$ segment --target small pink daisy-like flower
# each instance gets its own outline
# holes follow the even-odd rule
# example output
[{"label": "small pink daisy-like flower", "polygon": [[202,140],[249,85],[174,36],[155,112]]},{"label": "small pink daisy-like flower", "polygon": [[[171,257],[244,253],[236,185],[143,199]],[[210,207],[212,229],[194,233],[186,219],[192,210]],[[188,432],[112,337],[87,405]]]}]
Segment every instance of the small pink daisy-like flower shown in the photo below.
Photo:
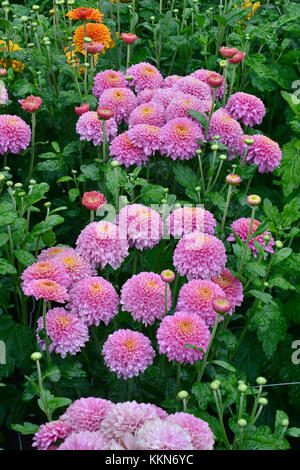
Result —
[{"label": "small pink daisy-like flower", "polygon": [[150,102],[158,90],[159,89],[143,89],[145,90],[141,90],[137,95],[137,103],[140,104]]},{"label": "small pink daisy-like flower", "polygon": [[126,74],[133,77],[133,79],[130,83],[130,86],[134,87],[136,92],[138,92],[146,88],[159,88],[163,82],[163,78],[157,68],[150,64],[146,62],[142,62],[132,66],[127,69]]},{"label": "small pink daisy-like flower", "polygon": [[103,353],[105,363],[110,370],[116,373],[118,378],[122,377],[125,379],[131,378],[142,373],[152,364],[155,353],[151,345],[150,339],[142,334],[142,333],[128,329],[120,329],[109,335],[108,338],[104,344],[102,353]]},{"label": "small pink daisy-like flower", "polygon": [[128,254],[128,244],[125,233],[124,235],[121,229],[114,224],[104,221],[89,223],[81,232],[76,242],[77,250],[79,254],[89,261],[94,266],[101,264],[101,270],[108,264],[114,269],[118,269]]},{"label": "small pink daisy-like flower", "polygon": [[128,137],[133,143],[135,145],[142,149],[146,156],[151,155],[155,153],[155,151],[159,149],[160,145],[160,129],[159,127],[146,124],[139,124],[132,127],[128,130]]},{"label": "small pink daisy-like flower", "polygon": [[127,237],[130,247],[134,246],[138,249],[141,250],[154,247],[161,240],[162,234],[162,220],[160,214],[154,210],[141,204],[133,204],[123,207],[117,217],[119,227],[120,226],[127,233]]},{"label": "small pink daisy-like flower", "polygon": [[219,285],[209,280],[193,280],[185,284],[184,284],[180,291],[176,308],[177,311],[187,311],[196,314],[210,327],[214,325],[217,315],[213,307],[212,302],[215,297],[225,297],[225,293]]},{"label": "small pink daisy-like flower", "polygon": [[101,320],[107,325],[114,316],[118,315],[119,299],[118,294],[110,282],[101,277],[86,277],[73,286],[69,294],[69,303],[67,308],[71,309],[71,312],[75,314],[88,326],[93,324],[98,326]]},{"label": "small pink daisy-like flower", "polygon": [[130,33],[121,33],[121,37],[124,43],[129,44],[131,44],[135,42],[138,38],[138,36],[134,34]]},{"label": "small pink daisy-like flower", "polygon": [[221,274],[221,275],[216,278],[211,280],[220,286],[224,292],[226,297],[232,302],[234,309],[236,306],[240,306],[243,300],[243,286],[240,280],[231,274],[230,269],[225,269]]},{"label": "small pink daisy-like flower", "polygon": [[30,296],[34,296],[36,300],[41,299],[45,301],[53,301],[59,303],[64,303],[68,298],[67,290],[66,287],[54,281],[47,279],[39,279],[37,280],[32,280],[27,282],[23,282],[22,289],[25,295]]},{"label": "small pink daisy-like flower", "polygon": [[216,221],[211,212],[199,207],[185,207],[180,208],[176,209],[168,216],[166,220],[166,224],[168,231],[172,236],[176,237],[180,237],[185,234],[195,231],[206,233],[213,235],[215,230]]},{"label": "small pink daisy-like flower", "polygon": [[179,79],[173,86],[172,90],[178,90],[184,93],[190,94],[201,100],[212,100],[212,92],[211,87],[204,82],[200,80],[193,76],[187,76]]},{"label": "small pink daisy-like flower", "polygon": [[161,105],[165,108],[170,104],[170,102],[176,99],[181,97],[184,93],[180,91],[176,91],[172,88],[162,88],[157,90],[151,101],[152,102],[157,103]]},{"label": "small pink daisy-like flower", "polygon": [[108,120],[114,116],[114,112],[112,109],[104,107],[98,107],[97,110],[98,117],[102,120],[104,120],[104,121]]},{"label": "small pink daisy-like flower", "polygon": [[86,44],[87,53],[90,54],[98,54],[101,50],[105,48],[105,46],[101,43],[93,41],[90,43]]},{"label": "small pink daisy-like flower", "polygon": [[85,192],[82,198],[82,204],[88,209],[92,210],[96,210],[105,205],[107,202],[103,194],[98,192],[99,191],[93,191],[89,192]]},{"label": "small pink daisy-like flower", "polygon": [[161,271],[161,279],[166,283],[172,283],[175,279],[175,273],[172,271],[168,269]]},{"label": "small pink daisy-like flower", "polygon": [[[196,78],[204,82],[210,86],[208,82],[209,77],[213,74],[213,76],[217,76],[223,79],[222,75],[212,71],[204,69],[198,69],[189,76],[191,76]],[[216,96],[217,99],[221,99],[223,97],[224,91],[224,82],[223,82],[220,88],[217,89]]]},{"label": "small pink daisy-like flower", "polygon": [[87,103],[84,103],[79,106],[75,106],[75,113],[79,116],[83,115],[84,114],[89,111],[90,107],[91,106]]},{"label": "small pink daisy-like flower", "polygon": [[219,315],[225,315],[226,313],[230,313],[231,310],[232,312],[232,302],[228,299],[225,297],[223,297],[219,296],[221,297],[216,297],[212,299],[212,306],[215,312]]},{"label": "small pink daisy-like flower", "polygon": [[55,246],[50,248],[42,250],[37,258],[37,262],[42,261],[55,259],[54,258],[65,251],[68,247],[62,246]]},{"label": "small pink daisy-like flower", "polygon": [[169,416],[166,420],[167,422],[179,425],[190,435],[193,447],[196,450],[213,450],[214,442],[214,436],[207,422],[204,421],[190,414],[182,412],[178,412]]},{"label": "small pink daisy-like flower", "polygon": [[220,142],[229,147],[229,154],[231,158],[235,156],[234,150],[239,151],[240,145],[240,140],[243,134],[242,129],[240,125],[236,120],[232,118],[228,111],[223,108],[221,108],[212,114],[207,137],[208,140],[213,140],[215,135],[220,135]]},{"label": "small pink daisy-like flower", "polygon": [[111,88],[103,91],[99,98],[98,106],[112,109],[114,112],[114,118],[119,125],[124,119],[127,124],[132,111],[136,108],[137,104],[137,99],[134,93],[128,88],[121,87],[119,88]]},{"label": "small pink daisy-like flower", "polygon": [[272,172],[275,168],[280,166],[282,155],[281,149],[277,143],[269,138],[263,135],[252,135],[254,136],[243,135],[240,141],[240,151],[239,153],[242,159],[245,152],[247,146],[245,140],[250,137],[255,142],[249,146],[247,155],[246,160],[249,164],[256,164],[258,167],[258,172],[261,173]]},{"label": "small pink daisy-like flower", "polygon": [[123,439],[129,432],[132,436],[146,421],[157,419],[164,419],[168,416],[162,409],[151,404],[138,403],[136,401],[126,402],[116,404],[106,415],[102,422],[100,430],[107,439]]},{"label": "small pink daisy-like flower", "polygon": [[104,90],[112,88],[126,88],[128,84],[124,74],[121,72],[112,70],[108,70],[102,71],[96,74],[94,78],[94,85],[92,91],[93,95],[97,98],[101,98],[100,97]]},{"label": "small pink daisy-like flower", "polygon": [[73,282],[77,282],[84,278],[88,276],[95,276],[97,273],[95,269],[91,266],[87,260],[80,256],[78,252],[72,248],[66,248],[63,252],[57,255],[54,259],[63,265],[72,283]]},{"label": "small pink daisy-like flower", "polygon": [[221,240],[212,235],[206,234],[196,231],[183,236],[183,237],[178,243],[174,251],[173,260],[174,265],[181,276],[187,275],[188,280],[195,279],[210,279],[219,275],[223,272],[227,260],[225,247]]},{"label": "small pink daisy-like flower", "polygon": [[132,165],[143,166],[149,159],[145,153],[143,149],[134,144],[132,140],[128,136],[128,131],[123,132],[125,133],[120,134],[111,142],[110,149],[110,156],[114,157],[113,160],[117,161],[121,164],[124,164],[126,168]]},{"label": "small pink daisy-like flower", "polygon": [[129,120],[129,128],[138,124],[146,124],[160,127],[164,125],[165,121],[165,115],[163,106],[159,103],[156,103],[152,101],[150,102],[141,104],[134,109],[130,115]]},{"label": "small pink daisy-like flower", "polygon": [[181,96],[174,99],[169,104],[166,109],[166,120],[168,121],[177,118],[182,117],[191,118],[190,113],[189,115],[188,110],[195,110],[203,114],[207,111],[207,101],[200,100],[194,96],[186,94],[182,94]]},{"label": "small pink daisy-like flower", "polygon": [[[85,140],[89,141],[93,140],[93,145],[96,146],[101,144],[103,140],[103,126],[102,122],[99,118],[98,113],[93,111],[89,111],[81,115],[78,120],[76,126],[76,131],[80,136],[81,141]],[[111,118],[105,122],[106,137],[107,141],[110,141],[117,135],[118,129],[115,119]]]},{"label": "small pink daisy-like flower", "polygon": [[243,61],[246,55],[246,53],[241,51],[238,51],[237,53],[228,59],[228,61],[232,64],[237,64]]},{"label": "small pink daisy-like flower", "polygon": [[226,183],[228,183],[230,185],[235,186],[241,183],[242,180],[241,179],[239,175],[235,174],[228,174],[226,177]]},{"label": "small pink daisy-like flower", "polygon": [[19,100],[17,101],[21,104],[21,108],[31,113],[33,113],[37,111],[41,106],[43,102],[43,100],[39,97],[37,97],[33,95],[29,95],[26,99]]},{"label": "small pink daisy-like flower", "polygon": [[55,259],[51,260],[45,261],[39,261],[31,265],[23,271],[21,278],[24,282],[28,282],[32,280],[42,279],[46,279],[54,281],[66,287],[68,287],[71,281],[67,271],[63,265]]},{"label": "small pink daisy-like flower", "polygon": [[31,130],[29,126],[19,117],[14,115],[2,114],[0,117],[0,154],[11,153],[15,154],[19,154],[22,150],[26,150],[31,140]]},{"label": "small pink daisy-like flower", "polygon": [[82,431],[99,431],[101,424],[105,417],[115,406],[111,401],[99,398],[90,397],[86,398],[81,398],[74,401],[60,418],[68,426],[72,432],[78,433]]},{"label": "small pink daisy-like flower", "polygon": [[[251,220],[250,218],[241,218],[234,221],[231,225],[231,229],[241,238],[243,242],[246,242]],[[258,241],[263,247],[265,244],[263,237],[265,235],[271,235],[269,231],[262,232],[262,234],[250,239],[249,242],[248,247],[252,250],[254,257],[257,257],[257,249],[254,244],[254,240]],[[265,251],[272,253],[274,252],[273,248],[274,242],[273,236],[265,248]],[[251,230],[251,234],[253,234],[260,224],[259,220],[254,219]],[[234,234],[233,233],[226,239],[229,241],[235,242]]]},{"label": "small pink daisy-like flower", "polygon": [[195,346],[205,352],[210,340],[210,332],[205,322],[196,313],[181,311],[179,312],[175,312],[175,314],[164,317],[157,331],[157,339],[159,346],[159,354],[166,354],[169,361],[175,360],[180,363],[187,363],[192,364],[196,361],[202,359],[203,355],[200,350],[184,346],[189,345]]},{"label": "small pink daisy-like flower", "polygon": [[232,47],[222,46],[219,50],[222,55],[226,58],[230,58],[234,56],[238,51],[238,49],[234,47]]},{"label": "small pink daisy-like flower", "polygon": [[64,423],[61,419],[56,421],[52,421],[45,424],[41,425],[39,429],[33,438],[33,442],[32,447],[36,447],[40,450],[49,450],[56,442],[64,439],[68,436],[71,431],[67,423]]},{"label": "small pink daisy-like flower", "polygon": [[197,139],[204,140],[204,135],[201,127],[191,119],[183,117],[173,119],[167,122],[167,124],[161,129],[160,140],[161,141],[160,150],[162,154],[172,158],[172,160],[176,160],[178,157],[181,160],[193,158],[199,146]]},{"label": "small pink daisy-like flower", "polygon": [[241,119],[244,125],[252,127],[257,124],[261,124],[263,118],[266,112],[265,107],[263,103],[259,98],[254,95],[249,94],[241,92],[238,92],[231,95],[226,105],[226,109],[231,115],[235,120]]},{"label": "small pink daisy-like flower", "polygon": [[4,83],[1,79],[0,82],[0,104],[5,104],[8,100],[8,93]]},{"label": "small pink daisy-like flower", "polygon": [[104,450],[110,450],[110,443],[103,436],[100,432],[82,431],[78,433],[73,433],[65,439],[65,441],[59,446],[57,450],[72,451],[76,451],[80,450],[87,451],[91,450],[95,451]]},{"label": "small pink daisy-like flower", "polygon": [[190,435],[185,429],[177,424],[157,419],[155,420],[147,421],[136,433],[136,442],[138,447],[145,450],[193,450],[194,448],[192,444]]},{"label": "small pink daisy-like flower", "polygon": [[182,78],[181,76],[177,75],[172,75],[165,77],[165,78],[162,85],[163,88],[172,88],[172,87],[178,80],[178,79]]},{"label": "small pink daisy-like flower", "polygon": [[261,197],[257,195],[252,195],[254,194],[247,196],[246,201],[249,206],[257,206],[261,204]]},{"label": "small pink daisy-like flower", "polygon": [[[50,352],[54,352],[61,355],[62,359],[66,357],[67,353],[74,355],[79,352],[81,349],[89,339],[88,329],[78,317],[68,312],[63,307],[57,307],[50,310],[46,313],[46,324],[47,334],[51,341],[50,348]],[[43,317],[39,317],[37,332],[41,331],[43,328]],[[41,345],[42,349],[46,349],[45,342],[41,340],[38,334],[37,335],[37,342]]]},{"label": "small pink daisy-like flower", "polygon": [[[123,305],[122,310],[130,312],[134,320],[142,322],[145,326],[152,325],[156,319],[163,319],[165,312],[165,284],[157,273],[150,272],[142,272],[137,275],[135,275],[126,281],[121,290],[121,304]],[[167,286],[167,309],[170,310],[172,302],[171,301],[171,292],[169,286]]]}]

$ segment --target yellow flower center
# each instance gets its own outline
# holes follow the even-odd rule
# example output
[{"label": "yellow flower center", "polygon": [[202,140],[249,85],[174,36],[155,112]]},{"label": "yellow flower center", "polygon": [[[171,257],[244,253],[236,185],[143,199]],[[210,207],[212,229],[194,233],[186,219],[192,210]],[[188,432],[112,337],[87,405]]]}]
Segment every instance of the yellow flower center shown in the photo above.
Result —
[{"label": "yellow flower center", "polygon": [[78,260],[71,256],[69,256],[62,259],[63,264],[69,269],[76,269],[78,266]]},{"label": "yellow flower center", "polygon": [[192,322],[187,320],[184,320],[178,323],[178,328],[183,335],[185,336],[189,336],[193,330],[193,324]]},{"label": "yellow flower center", "polygon": [[136,346],[136,343],[134,339],[132,338],[130,339],[128,339],[124,344],[128,351],[134,351]]},{"label": "yellow flower center", "polygon": [[150,114],[153,110],[153,108],[149,106],[150,107],[144,107],[141,112],[143,116],[144,115],[145,116]]},{"label": "yellow flower center", "polygon": [[64,316],[60,316],[58,320],[58,326],[63,327],[67,326],[71,323],[70,322],[68,318]]},{"label": "yellow flower center", "polygon": [[189,132],[189,128],[187,126],[181,125],[176,125],[174,128],[174,129],[177,134],[177,135],[182,136],[186,136]]},{"label": "yellow flower center", "polygon": [[144,66],[143,68],[143,72],[146,74],[150,75],[154,75],[155,74],[155,70],[154,70],[148,66]]}]

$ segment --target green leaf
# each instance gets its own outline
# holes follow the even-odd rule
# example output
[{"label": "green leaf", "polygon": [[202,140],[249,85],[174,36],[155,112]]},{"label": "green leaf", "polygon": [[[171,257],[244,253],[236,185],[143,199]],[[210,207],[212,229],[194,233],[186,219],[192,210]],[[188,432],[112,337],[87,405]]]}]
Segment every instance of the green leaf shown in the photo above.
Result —
[{"label": "green leaf", "polygon": [[36,261],[34,256],[29,252],[25,250],[18,249],[14,251],[15,256],[18,260],[23,266],[27,267],[31,265]]},{"label": "green leaf", "polygon": [[300,197],[292,199],[287,205],[285,205],[282,213],[282,217],[283,223],[285,227],[286,228],[290,227],[292,223],[298,220],[300,216]]},{"label": "green leaf", "polygon": [[176,181],[184,187],[190,189],[194,189],[197,185],[197,177],[194,171],[188,166],[187,166],[180,164],[174,164],[173,169],[175,176]]},{"label": "green leaf", "polygon": [[261,426],[258,428],[253,428],[244,432],[244,443],[243,448],[246,450],[287,450],[290,446],[286,439],[279,439],[273,434],[268,426]]},{"label": "green leaf", "polygon": [[71,189],[70,189],[68,193],[70,201],[73,203],[76,200],[80,193],[79,192],[78,188],[73,188]]},{"label": "green leaf", "polygon": [[275,286],[285,290],[295,290],[295,286],[293,285],[283,278],[279,276],[277,276],[268,280],[268,283],[270,287],[274,287]]},{"label": "green leaf", "polygon": [[199,112],[195,110],[189,109],[187,112],[194,118],[199,122],[200,122],[205,129],[206,129],[208,121],[208,120],[206,115]]},{"label": "green leaf", "polygon": [[39,427],[38,425],[28,422],[24,422],[24,424],[23,425],[17,424],[11,424],[11,427],[14,431],[19,432],[23,435],[29,435],[34,434],[38,431]]},{"label": "green leaf", "polygon": [[258,276],[262,277],[265,275],[266,271],[266,267],[258,262],[256,261],[252,262],[250,262],[245,265],[245,269],[251,273],[257,274]]},{"label": "green leaf", "polygon": [[300,428],[294,427],[292,427],[288,429],[285,434],[287,436],[298,438],[300,437]]},{"label": "green leaf", "polygon": [[1,247],[6,244],[9,239],[9,237],[8,233],[1,233],[0,236],[0,247]]},{"label": "green leaf", "polygon": [[288,415],[283,411],[281,410],[276,410],[275,425],[275,433],[276,437],[280,437],[282,430],[283,426],[282,425],[282,421],[285,420],[289,421]]},{"label": "green leaf", "polygon": [[236,371],[236,370],[233,366],[226,362],[221,360],[214,360],[209,363],[213,364],[218,365],[223,368],[231,372],[235,373]]},{"label": "green leaf", "polygon": [[150,185],[144,186],[142,187],[141,192],[141,199],[144,204],[159,203],[160,203],[161,199],[163,199],[165,194],[164,192],[164,188],[162,186],[149,184]]},{"label": "green leaf", "polygon": [[59,157],[60,156],[55,153],[51,152],[48,152],[44,153],[40,154],[39,153],[38,158],[45,159],[58,159]]},{"label": "green leaf", "polygon": [[271,304],[277,306],[277,304],[272,300],[272,296],[270,294],[256,290],[251,290],[247,293],[251,295],[252,295],[266,304]]},{"label": "green leaf", "polygon": [[16,268],[5,259],[4,258],[0,258],[0,274],[3,275],[9,274],[12,275],[17,274],[17,272]]},{"label": "green leaf", "polygon": [[63,176],[59,178],[58,178],[56,182],[56,183],[60,183],[65,182],[73,181],[73,178],[69,176]]},{"label": "green leaf", "polygon": [[287,322],[285,318],[282,314],[277,304],[273,305],[264,305],[261,309],[257,309],[254,315],[253,320],[256,325],[258,329],[257,336],[262,345],[265,354],[267,358],[271,358],[277,348],[279,342],[285,339],[286,335],[287,326]]},{"label": "green leaf", "polygon": [[281,182],[284,194],[286,196],[292,193],[295,189],[299,187],[300,183],[300,140],[295,138],[294,138],[282,147],[282,160],[279,168],[277,171],[281,178]]},{"label": "green leaf", "polygon": [[46,183],[41,183],[37,185],[32,186],[30,194],[29,194],[24,197],[24,204],[26,210],[37,202],[40,201],[49,190],[50,186]]},{"label": "green leaf", "polygon": [[54,141],[52,143],[51,141],[51,146],[52,146],[56,153],[60,153],[60,147],[58,143],[59,142]]},{"label": "green leaf", "polygon": [[274,255],[274,259],[273,264],[277,264],[281,262],[291,255],[292,251],[292,249],[288,247],[286,247],[281,249]]}]

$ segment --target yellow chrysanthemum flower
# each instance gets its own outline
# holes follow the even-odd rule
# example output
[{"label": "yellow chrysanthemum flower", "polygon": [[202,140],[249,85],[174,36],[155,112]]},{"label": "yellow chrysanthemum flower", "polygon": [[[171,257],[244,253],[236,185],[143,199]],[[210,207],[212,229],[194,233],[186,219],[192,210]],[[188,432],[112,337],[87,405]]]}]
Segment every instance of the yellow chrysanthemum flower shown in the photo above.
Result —
[{"label": "yellow chrysanthemum flower", "polygon": [[[15,72],[19,72],[24,70],[25,64],[15,59],[8,60],[4,59],[0,59],[0,66],[4,67],[5,68],[12,67]],[[17,44],[11,43],[13,42],[9,40],[9,46],[7,46],[6,42],[2,40],[0,40],[0,53],[3,51],[10,52],[14,52],[23,49]]]}]

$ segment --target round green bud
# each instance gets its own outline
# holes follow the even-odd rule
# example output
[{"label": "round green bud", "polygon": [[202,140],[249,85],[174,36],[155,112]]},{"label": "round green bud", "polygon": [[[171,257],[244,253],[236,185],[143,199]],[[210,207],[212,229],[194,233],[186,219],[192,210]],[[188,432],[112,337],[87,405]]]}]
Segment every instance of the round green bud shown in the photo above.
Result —
[{"label": "round green bud", "polygon": [[255,141],[251,138],[246,138],[244,141],[246,145],[252,145],[254,142]]},{"label": "round green bud", "polygon": [[162,200],[161,198],[161,202],[162,204],[166,204],[167,203],[167,199],[163,198]]},{"label": "round green bud", "polygon": [[155,17],[153,16],[151,16],[150,18],[150,22],[151,20],[152,22],[155,21]]},{"label": "round green bud", "polygon": [[201,149],[197,149],[195,153],[197,154],[195,155],[199,155],[203,152],[202,151]]},{"label": "round green bud", "polygon": [[179,391],[177,395],[177,398],[181,400],[185,400],[189,398],[189,395],[187,391],[183,390],[181,391]]},{"label": "round green bud", "polygon": [[28,43],[27,46],[28,48],[32,48],[36,45],[33,43]]},{"label": "round green bud", "polygon": [[276,240],[275,243],[276,248],[280,249],[283,248],[283,244],[280,240]]},{"label": "round green bud", "polygon": [[174,9],[173,11],[175,14],[179,13],[179,10],[178,9]]},{"label": "round green bud", "polygon": [[210,384],[210,388],[215,391],[217,391],[220,387],[221,384],[219,380],[217,379],[213,380]]},{"label": "round green bud", "polygon": [[42,354],[39,352],[35,352],[31,354],[31,359],[34,361],[38,361],[42,359]]},{"label": "round green bud", "polygon": [[10,171],[11,168],[9,166],[5,166],[4,169],[6,171]]},{"label": "round green bud", "polygon": [[93,42],[92,38],[88,37],[84,37],[84,39],[83,39],[85,43],[89,43]]},{"label": "round green bud", "polygon": [[90,67],[90,63],[86,62],[82,65],[86,68],[89,68]]},{"label": "round green bud", "polygon": [[267,383],[267,379],[261,376],[259,376],[258,378],[257,376],[256,383],[259,385],[265,385]]},{"label": "round green bud", "polygon": [[28,17],[26,16],[22,16],[20,19],[22,23],[26,23],[28,21]]},{"label": "round green bud", "polygon": [[213,139],[218,141],[219,139],[220,141],[220,135],[215,135]]},{"label": "round green bud", "polygon": [[3,7],[8,6],[9,6],[9,1],[6,0],[1,3],[1,4]]},{"label": "round green bud", "polygon": [[33,11],[38,11],[40,8],[40,6],[38,5],[33,5],[32,8]]},{"label": "round green bud", "polygon": [[286,418],[281,421],[281,424],[283,427],[287,427],[289,424],[289,419]]},{"label": "round green bud", "polygon": [[75,4],[75,0],[67,0],[67,4],[70,5],[74,5]]},{"label": "round green bud", "polygon": [[220,66],[220,67],[224,68],[226,66],[227,62],[226,60],[221,60],[219,64]]},{"label": "round green bud", "polygon": [[170,192],[169,191],[169,188],[163,188],[163,192],[166,193]]},{"label": "round green bud", "polygon": [[45,46],[48,47],[52,44],[51,43],[50,41],[44,41]]},{"label": "round green bud", "polygon": [[18,194],[18,196],[22,198],[22,197],[26,196],[26,192],[24,191],[20,191]]},{"label": "round green bud", "polygon": [[22,183],[15,183],[14,186],[17,190],[18,189],[22,188],[23,184],[22,186]]},{"label": "round green bud", "polygon": [[120,165],[119,161],[115,160],[114,159],[111,163],[111,165],[113,168],[117,167],[121,166]]},{"label": "round green bud", "polygon": [[34,27],[34,28],[38,26],[38,23],[36,22],[32,22],[32,27]]},{"label": "round green bud", "polygon": [[211,144],[211,150],[216,151],[220,148],[219,147],[217,144],[213,144],[212,146]]},{"label": "round green bud", "polygon": [[264,406],[268,405],[268,400],[266,398],[262,397],[261,396],[258,400],[258,404]]},{"label": "round green bud", "polygon": [[35,185],[36,184],[36,180],[32,179],[30,179],[29,182],[30,185]]},{"label": "round green bud", "polygon": [[50,41],[50,38],[48,37],[44,37],[42,40],[45,42]]},{"label": "round green bud", "polygon": [[264,284],[263,284],[265,288],[268,288],[269,287],[269,283],[268,282],[264,282]]},{"label": "round green bud", "polygon": [[132,81],[133,79],[133,77],[129,75],[128,75],[125,77],[127,81]]},{"label": "round green bud", "polygon": [[9,187],[13,186],[13,181],[8,180],[6,183],[7,186]]},{"label": "round green bud", "polygon": [[271,235],[267,234],[264,234],[266,235],[262,235],[264,236],[262,237],[264,241],[269,242],[271,239]]},{"label": "round green bud", "polygon": [[77,170],[73,169],[72,168],[71,173],[75,175],[76,173],[77,175]]},{"label": "round green bud", "polygon": [[1,173],[0,174],[0,181],[4,181],[5,180],[5,176]]},{"label": "round green bud", "polygon": [[237,423],[239,427],[243,427],[242,428],[246,426],[247,426],[247,421],[244,419],[239,419]]},{"label": "round green bud", "polygon": [[201,187],[200,186],[196,186],[195,189],[195,191],[200,191],[201,189]]},{"label": "round green bud", "polygon": [[50,208],[51,206],[51,202],[49,201],[47,202],[45,202],[44,205],[45,208]]},{"label": "round green bud", "polygon": [[222,154],[220,156],[219,154],[219,159],[223,161],[226,161],[228,157],[226,156],[228,155]]},{"label": "round green bud", "polygon": [[238,391],[242,393],[245,393],[246,392],[248,388],[246,384],[242,383],[238,385]]}]

